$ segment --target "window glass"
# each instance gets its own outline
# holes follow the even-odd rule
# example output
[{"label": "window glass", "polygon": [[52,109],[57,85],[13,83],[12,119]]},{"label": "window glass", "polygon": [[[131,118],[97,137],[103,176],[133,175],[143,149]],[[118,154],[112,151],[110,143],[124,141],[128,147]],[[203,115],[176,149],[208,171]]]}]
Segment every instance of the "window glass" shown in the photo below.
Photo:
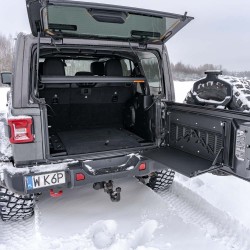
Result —
[{"label": "window glass", "polygon": [[157,57],[152,53],[146,52],[142,52],[144,53],[140,53],[139,55],[144,72],[146,77],[149,84],[150,90],[150,94],[157,95],[161,92],[161,80],[160,76],[159,63]]},{"label": "window glass", "polygon": [[128,59],[122,59],[120,60],[121,62],[123,72],[123,76],[128,76],[128,77],[132,75],[134,69],[134,65],[132,61]]},{"label": "window glass", "polygon": [[66,76],[75,76],[77,72],[91,72],[90,67],[93,60],[65,60],[65,72]]},{"label": "window glass", "polygon": [[[166,13],[167,17],[157,15],[141,13],[136,13],[116,11],[106,11],[106,20],[103,14],[104,10],[98,10],[90,8],[86,8],[79,6],[63,6],[49,5],[48,8],[43,9],[43,18],[45,29],[48,29],[52,32],[58,32],[66,36],[84,36],[112,38],[117,38],[127,40],[140,39],[145,37],[151,41],[159,40],[163,37],[174,27],[180,22],[180,16]],[[118,23],[114,22],[118,20]]]}]

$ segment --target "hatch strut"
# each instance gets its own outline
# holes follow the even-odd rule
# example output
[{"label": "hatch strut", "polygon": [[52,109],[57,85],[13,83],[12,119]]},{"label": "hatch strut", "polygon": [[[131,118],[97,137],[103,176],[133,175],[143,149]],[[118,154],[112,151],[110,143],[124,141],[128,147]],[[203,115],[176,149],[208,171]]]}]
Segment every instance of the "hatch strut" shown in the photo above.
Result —
[{"label": "hatch strut", "polygon": [[185,21],[187,18],[187,12],[185,12],[182,18],[182,21]]},{"label": "hatch strut", "polygon": [[39,65],[40,51],[40,42],[41,36],[40,35],[40,31],[38,32],[38,36],[37,51],[37,70],[36,74],[37,80],[37,85],[38,87],[39,73]]}]

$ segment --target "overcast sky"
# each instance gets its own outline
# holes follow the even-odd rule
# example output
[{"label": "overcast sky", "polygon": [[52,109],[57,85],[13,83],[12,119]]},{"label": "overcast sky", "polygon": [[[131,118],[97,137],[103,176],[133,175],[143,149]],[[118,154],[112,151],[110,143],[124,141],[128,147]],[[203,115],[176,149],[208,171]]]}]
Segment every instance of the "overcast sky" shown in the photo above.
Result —
[{"label": "overcast sky", "polygon": [[[185,63],[197,66],[206,63],[211,63],[222,66],[230,70],[246,70],[250,71],[250,0],[209,0],[205,1],[199,0],[134,0],[96,0],[92,2],[97,2],[131,6],[151,9],[182,14],[187,10],[189,15],[194,16],[195,20],[190,23],[167,43],[171,61],[176,62],[181,61]],[[0,15],[0,33],[14,35],[21,31],[30,33],[30,29],[26,12],[25,0],[1,0]]]}]

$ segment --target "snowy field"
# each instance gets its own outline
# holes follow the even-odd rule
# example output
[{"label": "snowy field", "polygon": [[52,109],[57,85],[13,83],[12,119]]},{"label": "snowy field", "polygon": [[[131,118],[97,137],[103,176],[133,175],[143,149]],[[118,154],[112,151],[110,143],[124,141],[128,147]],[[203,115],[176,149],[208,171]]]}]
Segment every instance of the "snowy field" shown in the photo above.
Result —
[{"label": "snowy field", "polygon": [[[42,195],[36,206],[36,214],[34,218],[18,223],[0,223],[0,250],[18,249],[33,250],[55,249],[64,250],[92,250],[96,249],[119,250],[216,250],[250,250],[250,184],[232,176],[220,177],[209,174],[190,179],[178,174],[171,189],[158,195],[135,179],[127,179],[116,181],[114,185],[122,187],[122,200],[118,203],[111,203],[107,196],[102,190],[98,191],[93,190],[91,186],[87,186],[80,189],[66,190],[62,197],[55,199],[50,197],[48,193]],[[192,82],[175,82],[175,88],[177,93],[176,100],[181,103],[192,86]],[[0,89],[0,110],[5,109],[6,89]]]},{"label": "snowy field", "polygon": [[9,91],[9,88],[5,87],[1,87],[3,88],[0,88],[0,112],[4,111],[5,110],[6,110],[7,92]]}]

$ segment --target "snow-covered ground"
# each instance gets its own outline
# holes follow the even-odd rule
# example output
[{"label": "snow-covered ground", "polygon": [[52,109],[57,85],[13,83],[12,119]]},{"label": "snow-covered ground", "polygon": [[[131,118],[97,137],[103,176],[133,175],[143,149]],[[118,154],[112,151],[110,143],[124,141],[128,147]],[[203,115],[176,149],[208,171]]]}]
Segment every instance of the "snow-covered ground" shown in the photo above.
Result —
[{"label": "snow-covered ground", "polygon": [[1,88],[0,89],[0,112],[4,111],[5,109],[6,111],[7,94],[7,93],[9,90],[9,88],[7,87],[3,87]]},{"label": "snow-covered ground", "polygon": [[192,81],[184,81],[186,82],[180,81],[176,81],[174,82],[175,94],[175,101],[179,103],[183,103],[184,100],[187,94],[191,89],[193,85],[194,82]]},{"label": "snow-covered ground", "polygon": [[[220,177],[209,174],[189,179],[177,173],[172,189],[158,195],[135,179],[116,180],[115,185],[122,187],[122,200],[118,203],[111,203],[107,195],[102,190],[98,191],[93,190],[91,186],[73,190],[65,190],[64,195],[56,199],[50,197],[48,193],[43,194],[36,206],[36,214],[34,218],[18,223],[0,223],[0,250],[19,249],[31,250],[56,249],[92,250],[96,249],[119,250],[157,250],[246,250],[250,250],[250,184],[232,176]],[[181,103],[192,86],[192,82],[175,82],[176,100]],[[0,110],[5,108],[4,100],[6,93],[0,88]]]}]

